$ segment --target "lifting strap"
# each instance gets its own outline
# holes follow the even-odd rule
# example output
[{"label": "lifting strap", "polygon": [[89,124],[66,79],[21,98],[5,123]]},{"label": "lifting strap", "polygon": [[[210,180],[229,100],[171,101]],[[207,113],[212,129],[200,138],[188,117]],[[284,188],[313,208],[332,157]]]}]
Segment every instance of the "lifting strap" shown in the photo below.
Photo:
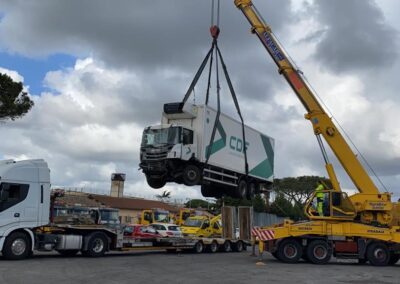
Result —
[{"label": "lifting strap", "polygon": [[183,99],[182,104],[183,105],[187,102],[197,83],[203,72],[208,60],[210,60],[205,105],[208,105],[209,101],[209,95],[211,87],[211,79],[213,63],[213,57],[215,51],[215,61],[217,92],[217,112],[209,144],[210,145],[207,149],[205,167],[207,166],[211,153],[211,147],[214,141],[217,128],[219,123],[220,113],[220,91],[219,68],[219,60],[220,60],[227,83],[233,100],[238,114],[240,118],[242,127],[243,151],[245,159],[245,173],[248,177],[248,164],[245,131],[244,121],[240,109],[236,94],[233,87],[226,65],[223,59],[222,54],[219,48],[217,39],[220,33],[219,24],[219,9],[220,5],[218,0],[217,5],[217,25],[214,25],[214,0],[212,2],[212,18],[210,32],[213,39],[211,47],[203,60],[190,85]]}]

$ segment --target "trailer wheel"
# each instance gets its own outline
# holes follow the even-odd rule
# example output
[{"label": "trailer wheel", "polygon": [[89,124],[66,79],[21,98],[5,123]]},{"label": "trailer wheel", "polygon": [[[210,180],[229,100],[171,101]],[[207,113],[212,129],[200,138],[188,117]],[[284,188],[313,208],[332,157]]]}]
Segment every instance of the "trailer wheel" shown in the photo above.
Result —
[{"label": "trailer wheel", "polygon": [[197,241],[194,247],[194,252],[197,253],[202,253],[204,249],[204,245],[202,241],[198,241],[198,243]]},{"label": "trailer wheel", "polygon": [[367,258],[370,263],[375,266],[385,266],[389,264],[390,258],[390,252],[387,246],[383,243],[377,242],[373,242],[368,246],[367,251]]},{"label": "trailer wheel", "polygon": [[390,255],[390,259],[388,264],[390,265],[394,265],[398,262],[400,258],[400,254],[391,253]]},{"label": "trailer wheel", "polygon": [[68,257],[72,257],[76,255],[79,251],[80,250],[75,250],[72,249],[68,250],[57,250],[58,253],[63,256]]},{"label": "trailer wheel", "polygon": [[108,247],[108,241],[106,235],[103,233],[98,232],[96,233],[92,233],[89,237],[88,243],[87,250],[81,252],[84,256],[95,257],[99,257],[104,255]]},{"label": "trailer wheel", "polygon": [[218,250],[218,243],[215,241],[213,241],[208,247],[208,251],[212,253],[216,253]]},{"label": "trailer wheel", "polygon": [[229,241],[225,241],[222,248],[224,252],[231,252],[232,250],[231,242]]},{"label": "trailer wheel", "polygon": [[235,243],[233,248],[235,252],[242,252],[244,248],[244,245],[242,241],[238,241]]},{"label": "trailer wheel", "polygon": [[248,188],[246,180],[242,179],[239,182],[235,193],[236,193],[234,197],[241,199],[245,199],[247,195]]},{"label": "trailer wheel", "polygon": [[190,164],[184,168],[183,175],[183,180],[185,185],[190,186],[198,185],[200,183],[201,177],[201,172],[199,168],[195,165]]},{"label": "trailer wheel", "polygon": [[299,242],[294,239],[284,239],[279,245],[277,251],[277,258],[282,261],[288,263],[297,263],[301,257],[303,252],[302,246],[299,243]]},{"label": "trailer wheel", "polygon": [[146,179],[149,186],[155,189],[158,189],[164,187],[166,183],[166,179],[161,177],[162,178],[153,178],[146,176]]},{"label": "trailer wheel", "polygon": [[332,251],[329,245],[326,241],[322,240],[314,240],[309,244],[307,248],[306,255],[308,259],[311,263],[318,264],[325,264],[329,262],[331,258],[332,254]]},{"label": "trailer wheel", "polygon": [[27,258],[31,253],[31,241],[28,235],[22,232],[14,232],[7,237],[4,244],[2,252],[4,258],[11,260],[19,260]]}]

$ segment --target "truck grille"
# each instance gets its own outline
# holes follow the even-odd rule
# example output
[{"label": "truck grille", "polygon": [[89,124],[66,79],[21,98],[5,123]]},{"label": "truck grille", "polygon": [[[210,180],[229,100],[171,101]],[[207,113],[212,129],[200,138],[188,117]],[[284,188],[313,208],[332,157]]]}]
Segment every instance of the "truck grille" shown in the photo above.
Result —
[{"label": "truck grille", "polygon": [[166,147],[152,148],[142,148],[143,158],[143,160],[159,160],[164,159],[167,157],[168,153],[172,148],[174,146],[164,146]]}]

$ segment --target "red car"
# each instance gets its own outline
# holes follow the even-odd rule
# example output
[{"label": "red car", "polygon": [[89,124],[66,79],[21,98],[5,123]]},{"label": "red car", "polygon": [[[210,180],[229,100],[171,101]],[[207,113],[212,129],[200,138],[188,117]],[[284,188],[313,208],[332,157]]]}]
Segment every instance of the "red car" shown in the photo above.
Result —
[{"label": "red car", "polygon": [[139,225],[129,225],[125,227],[124,232],[124,236],[134,238],[144,239],[149,238],[161,238],[162,236],[156,232],[156,231],[153,227],[149,226]]}]

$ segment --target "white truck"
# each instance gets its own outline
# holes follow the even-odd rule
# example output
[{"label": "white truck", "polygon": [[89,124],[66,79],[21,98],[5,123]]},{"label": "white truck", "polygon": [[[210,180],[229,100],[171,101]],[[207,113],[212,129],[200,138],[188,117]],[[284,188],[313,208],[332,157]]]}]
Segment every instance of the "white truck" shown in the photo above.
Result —
[{"label": "white truck", "polygon": [[[244,126],[244,137],[241,123],[220,112],[218,123],[216,123],[217,111],[206,105],[199,105],[176,103],[164,104],[164,111],[162,115],[162,124],[146,127],[143,133],[140,154],[140,167],[146,176],[148,184],[154,188],[161,188],[168,182],[183,183],[188,186],[201,185],[202,196],[211,197],[220,197],[224,194],[239,198],[251,198],[263,187],[268,187],[273,182],[274,156],[274,139],[246,126]],[[247,159],[247,172],[246,170],[245,147]],[[211,139],[214,130],[214,139]]]},{"label": "white truck", "polygon": [[[120,251],[135,250],[165,250],[169,251],[184,250],[192,250],[199,253],[207,249],[213,253],[219,250],[228,251],[242,251],[248,244],[248,234],[243,234],[247,239],[235,238],[230,239],[222,238],[163,238],[137,239],[125,236],[124,231],[126,225],[116,224],[58,224],[51,221],[50,215],[56,196],[50,189],[50,171],[47,164],[44,160],[30,160],[20,161],[6,160],[0,162],[0,250],[4,258],[15,260],[27,258],[36,250],[47,251],[55,250],[65,256],[72,256],[80,252],[85,256],[96,257],[104,255],[107,251],[114,250]],[[246,224],[246,231],[249,232],[251,227],[251,219],[247,218],[248,220],[240,223]]]}]

